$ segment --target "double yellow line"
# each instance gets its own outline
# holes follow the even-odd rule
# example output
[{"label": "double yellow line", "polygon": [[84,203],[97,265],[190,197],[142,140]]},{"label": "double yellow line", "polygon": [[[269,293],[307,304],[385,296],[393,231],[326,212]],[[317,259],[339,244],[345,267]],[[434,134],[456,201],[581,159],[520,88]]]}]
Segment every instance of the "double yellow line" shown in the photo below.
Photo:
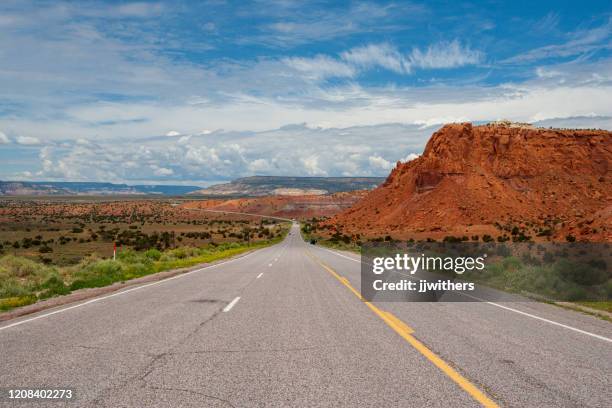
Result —
[{"label": "double yellow line", "polygon": [[347,278],[341,276],[317,257],[307,250],[308,257],[310,257],[350,290],[356,296],[361,300],[379,317],[390,327],[406,341],[437,367],[446,375],[457,384],[473,398],[485,407],[490,408],[500,408],[497,404],[459,373],[412,335],[415,331],[405,323],[391,313],[380,309],[370,302],[364,300],[360,292],[351,285]]}]

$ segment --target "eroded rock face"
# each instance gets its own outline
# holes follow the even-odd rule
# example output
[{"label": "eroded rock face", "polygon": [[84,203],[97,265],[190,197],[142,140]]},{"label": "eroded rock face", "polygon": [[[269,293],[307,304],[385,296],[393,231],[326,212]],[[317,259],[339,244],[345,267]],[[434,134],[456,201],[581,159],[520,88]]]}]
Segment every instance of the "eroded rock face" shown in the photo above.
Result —
[{"label": "eroded rock face", "polygon": [[598,214],[609,214],[612,203],[612,178],[611,174],[612,152],[612,132],[597,130],[565,130],[494,124],[480,126],[464,123],[447,125],[432,135],[421,157],[407,163],[398,163],[384,183],[354,206],[335,217],[331,222],[346,231],[368,235],[387,234],[406,237],[416,229],[453,230],[460,226],[487,225],[510,222],[544,224],[555,218],[557,226],[555,232],[558,237],[584,230],[582,224],[594,222],[601,227],[585,234],[589,239],[612,240],[612,219],[591,220]]}]

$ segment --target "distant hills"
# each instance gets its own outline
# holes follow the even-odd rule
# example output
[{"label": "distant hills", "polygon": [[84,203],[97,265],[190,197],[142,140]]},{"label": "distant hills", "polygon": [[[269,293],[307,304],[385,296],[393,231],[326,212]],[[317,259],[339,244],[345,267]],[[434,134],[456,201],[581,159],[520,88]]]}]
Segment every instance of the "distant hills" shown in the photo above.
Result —
[{"label": "distant hills", "polygon": [[98,182],[52,182],[0,181],[0,196],[21,196],[34,195],[38,196],[53,195],[183,195],[202,188],[198,186],[161,185],[136,185],[118,184]]},{"label": "distant hills", "polygon": [[237,179],[228,183],[214,185],[210,187],[191,192],[188,194],[206,196],[219,198],[224,197],[257,197],[275,195],[320,195],[359,190],[371,190],[384,182],[385,178],[379,177],[296,177],[274,176],[254,176]]},{"label": "distant hills", "polygon": [[386,179],[379,177],[295,177],[273,176],[254,176],[234,180],[228,183],[219,184],[203,189],[198,186],[166,185],[133,185],[96,182],[0,181],[0,196],[23,196],[102,195],[164,195],[171,196],[187,194],[218,198],[259,197],[277,195],[319,195],[360,190],[370,190],[382,183]]}]

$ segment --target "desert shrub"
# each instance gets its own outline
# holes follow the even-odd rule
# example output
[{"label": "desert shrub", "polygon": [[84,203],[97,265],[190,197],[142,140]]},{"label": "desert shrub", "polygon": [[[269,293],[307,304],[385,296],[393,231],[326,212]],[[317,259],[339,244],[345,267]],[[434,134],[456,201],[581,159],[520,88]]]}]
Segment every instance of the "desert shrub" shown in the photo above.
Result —
[{"label": "desert shrub", "polygon": [[155,249],[148,249],[144,254],[145,257],[152,260],[157,261],[161,259],[162,254],[159,250]]},{"label": "desert shrub", "polygon": [[57,274],[53,274],[38,288],[41,292],[38,296],[39,299],[45,299],[50,297],[62,295],[66,294],[70,292],[70,287],[66,286],[62,278]]},{"label": "desert shrub", "polygon": [[8,255],[0,258],[0,267],[6,270],[9,276],[20,278],[43,276],[47,274],[52,270],[51,268],[34,261],[25,258]]},{"label": "desert shrub", "polygon": [[123,275],[123,269],[120,262],[111,260],[101,260],[89,265],[75,274],[75,279],[70,286],[72,290],[89,287],[98,287],[105,286],[122,279]]},{"label": "desert shrub", "polygon": [[2,299],[0,299],[0,310],[8,310],[17,307],[19,307],[34,303],[38,300],[35,295],[26,295],[24,296],[19,296]]},{"label": "desert shrub", "polygon": [[29,290],[15,278],[8,278],[1,273],[0,274],[0,298],[4,298],[17,297],[24,296],[29,294]]},{"label": "desert shrub", "polygon": [[138,252],[130,249],[124,249],[126,250],[122,250],[117,253],[117,259],[127,263],[136,262],[138,262],[142,257],[141,253]]},{"label": "desert shrub", "polygon": [[567,292],[566,297],[565,295],[565,300],[570,301],[579,301],[584,300],[588,297],[587,292],[584,288],[580,287],[571,287]]},{"label": "desert shrub", "polygon": [[123,277],[125,280],[143,276],[148,274],[152,272],[150,263],[142,262],[135,263],[124,266]]},{"label": "desert shrub", "polygon": [[603,284],[610,278],[606,270],[595,267],[583,262],[572,262],[565,259],[560,259],[555,265],[555,270],[557,271],[558,275],[567,280],[582,285],[589,286]]}]

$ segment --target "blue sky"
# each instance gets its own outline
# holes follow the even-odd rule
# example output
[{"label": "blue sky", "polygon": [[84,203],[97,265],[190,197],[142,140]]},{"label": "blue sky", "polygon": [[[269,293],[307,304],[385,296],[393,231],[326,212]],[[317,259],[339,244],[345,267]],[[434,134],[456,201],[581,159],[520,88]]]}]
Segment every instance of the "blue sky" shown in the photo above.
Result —
[{"label": "blue sky", "polygon": [[397,160],[408,160],[421,152],[429,136],[444,123],[456,121],[484,122],[503,118],[548,126],[612,128],[612,7],[610,1],[337,2],[299,1],[294,0],[135,2],[2,0],[0,10],[0,179],[45,180],[75,180],[203,184],[255,174],[294,175],[386,175]]}]

